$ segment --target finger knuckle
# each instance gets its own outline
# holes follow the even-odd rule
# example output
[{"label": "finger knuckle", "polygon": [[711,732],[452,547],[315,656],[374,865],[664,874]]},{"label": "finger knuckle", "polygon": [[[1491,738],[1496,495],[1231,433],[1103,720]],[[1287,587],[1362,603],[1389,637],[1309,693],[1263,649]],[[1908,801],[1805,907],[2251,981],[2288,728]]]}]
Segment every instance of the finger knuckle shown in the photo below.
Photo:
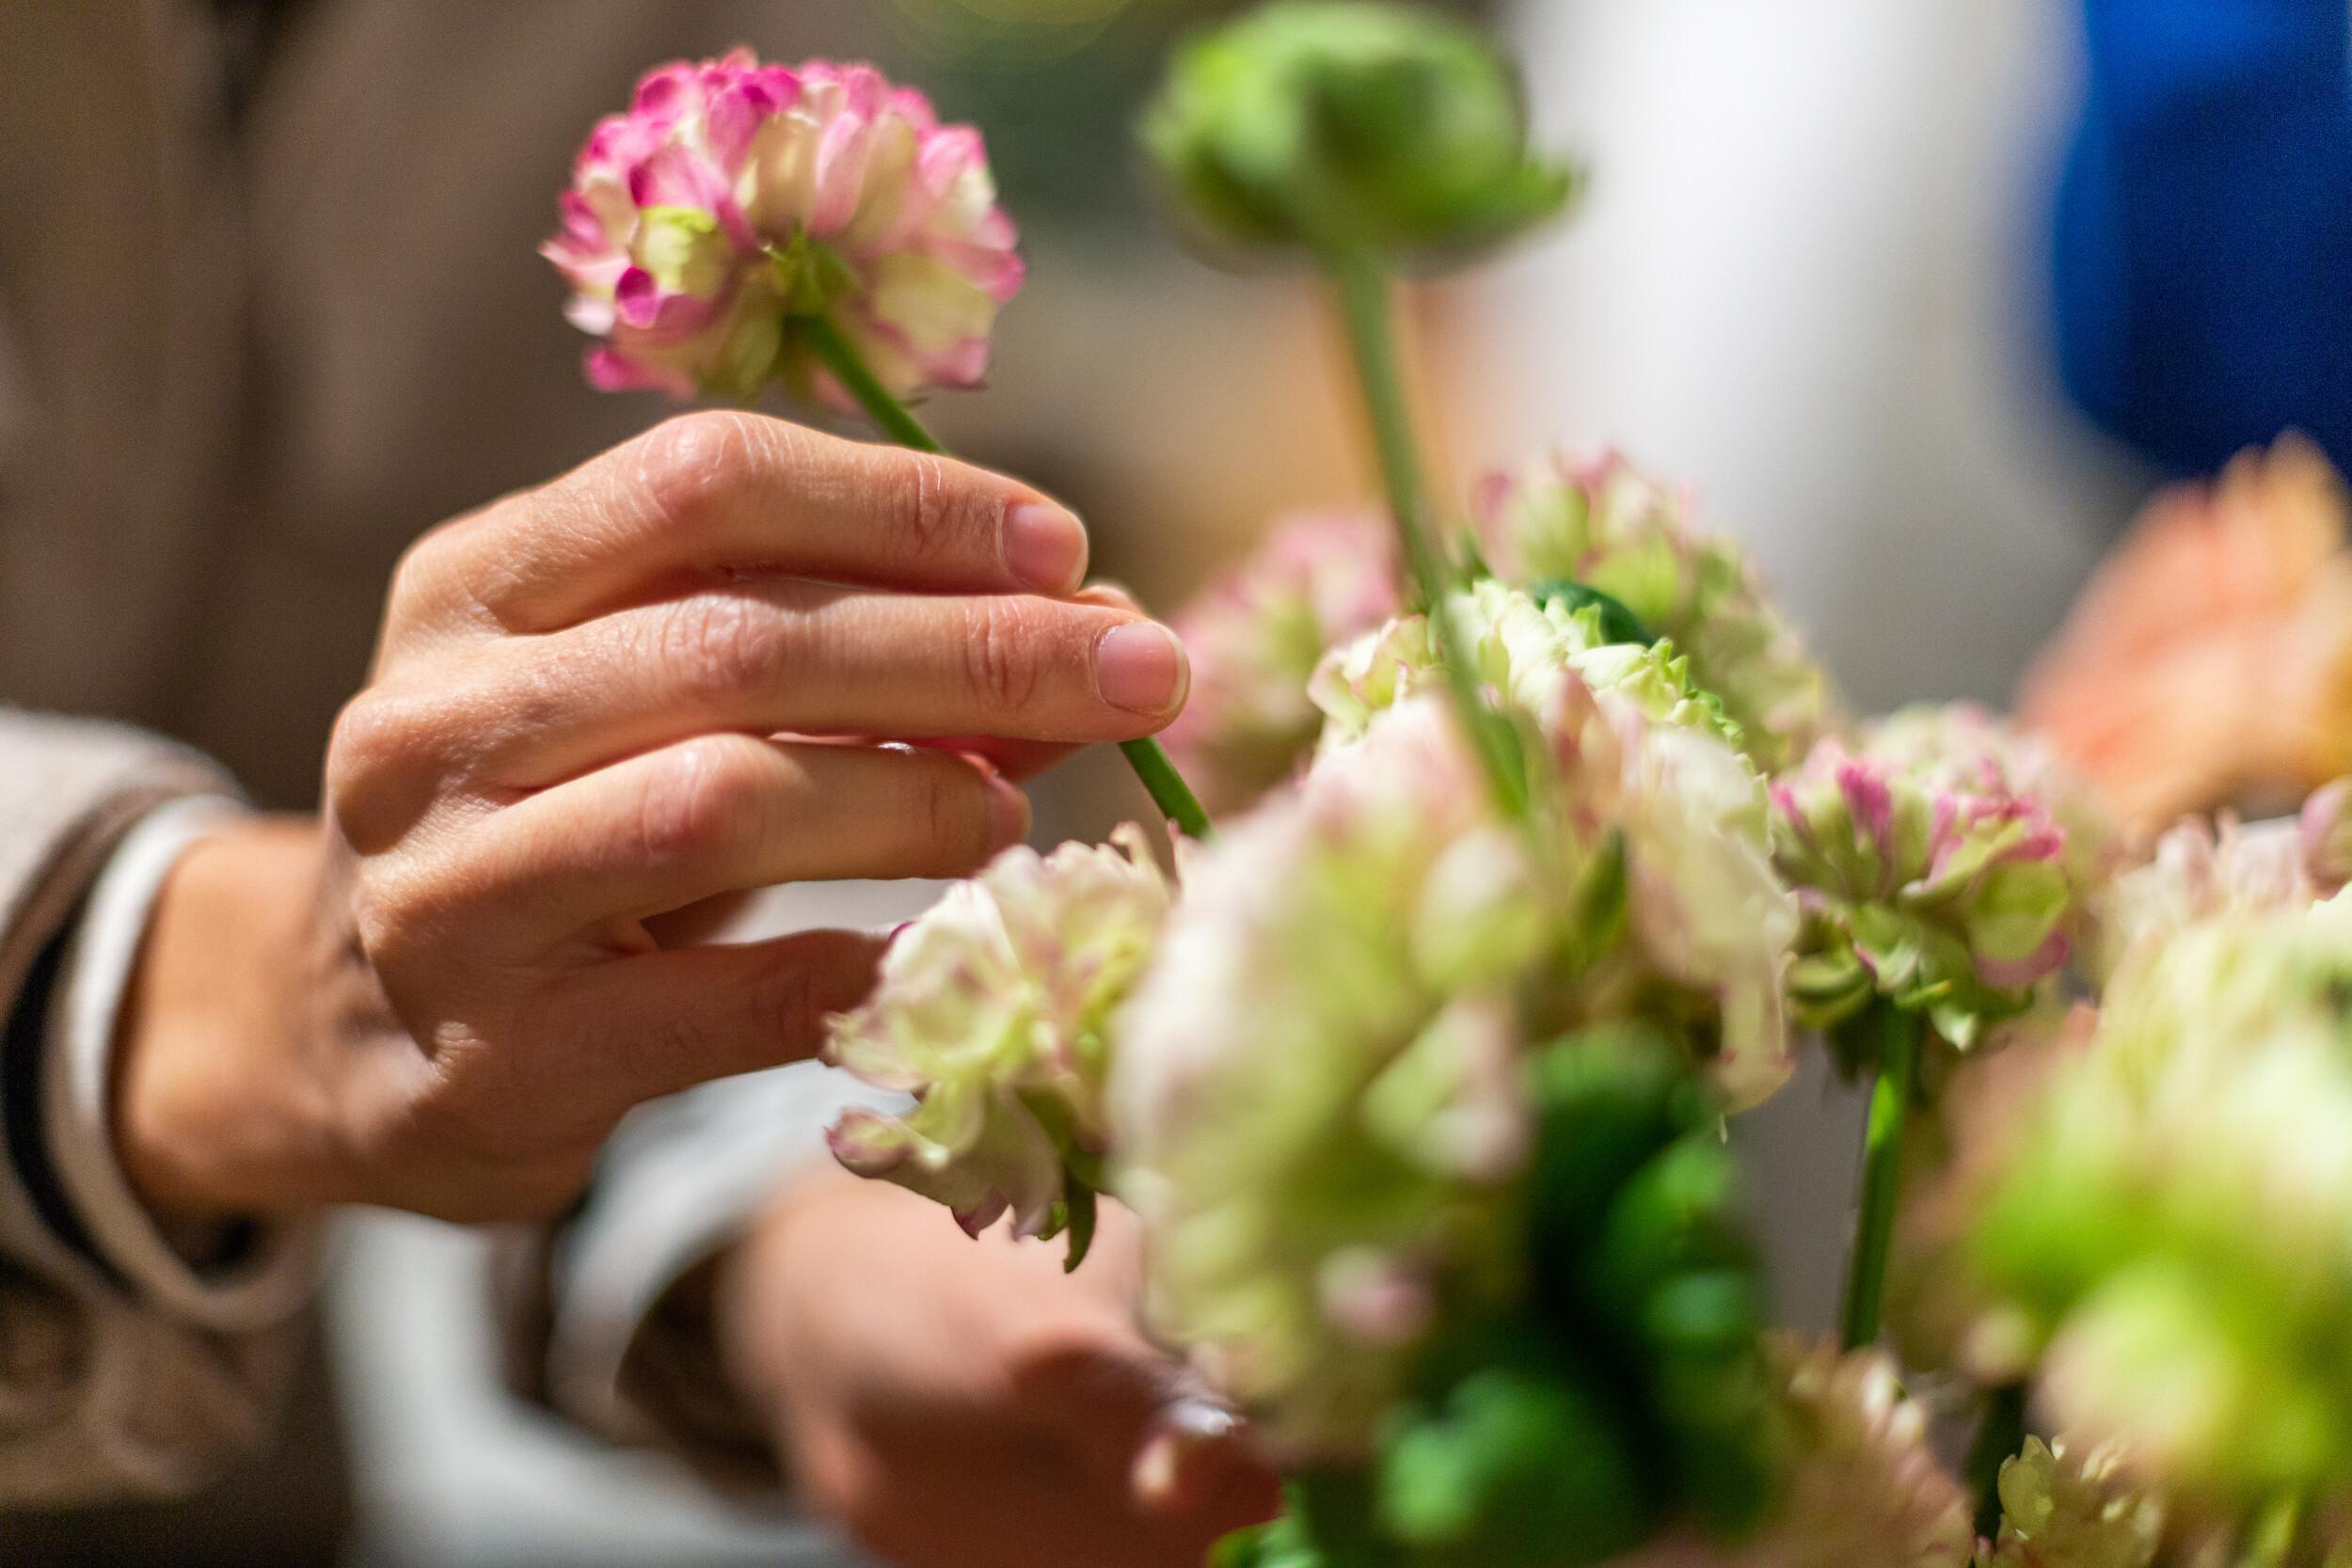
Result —
[{"label": "finger knuckle", "polygon": [[335,720],[327,750],[324,787],[326,807],[356,848],[366,854],[401,836],[430,801],[438,775],[412,703],[382,689],[372,689],[349,702]]},{"label": "finger knuckle", "polygon": [[692,528],[707,520],[717,503],[750,478],[766,438],[759,417],[737,411],[709,410],[673,417],[641,436],[635,455],[635,477],[652,508],[673,527]]},{"label": "finger knuckle", "polygon": [[441,527],[419,536],[403,552],[395,563],[389,581],[387,605],[392,613],[398,614],[431,594],[431,585],[437,575],[437,556],[446,546],[446,533]]},{"label": "finger knuckle", "polygon": [[1038,655],[1041,641],[1036,625],[1016,600],[984,601],[971,611],[963,639],[964,674],[973,698],[992,716],[1003,717],[1027,708],[1038,696],[1042,674]]},{"label": "finger knuckle", "polygon": [[451,859],[437,854],[396,849],[369,858],[359,869],[348,893],[350,957],[380,979],[389,995],[393,990],[412,997],[442,977],[451,956],[453,933],[461,923],[448,897]]},{"label": "finger knuckle", "polygon": [[898,559],[907,565],[951,560],[992,546],[1001,519],[1002,500],[993,488],[979,481],[976,471],[930,453],[895,453],[892,457],[892,481],[885,490],[890,526]]},{"label": "finger knuckle", "polygon": [[764,802],[764,783],[756,753],[760,743],[742,736],[711,735],[679,745],[666,754],[636,797],[633,849],[645,864],[660,867],[724,852],[758,823]]},{"label": "finger knuckle", "polygon": [[469,531],[476,519],[470,515],[440,523],[413,541],[403,552],[392,569],[386,602],[385,653],[397,649],[411,629],[442,619],[454,597],[470,601],[471,595],[452,594],[452,585],[460,579],[461,539]]},{"label": "finger knuckle", "polygon": [[413,901],[405,896],[399,873],[379,863],[369,866],[356,880],[349,896],[352,941],[374,972],[389,978],[402,973],[402,959],[417,947],[418,923]]},{"label": "finger knuckle", "polygon": [[701,595],[675,603],[661,615],[660,628],[659,666],[672,673],[689,699],[722,700],[770,684],[781,653],[776,617],[767,605],[747,596],[723,594]]}]

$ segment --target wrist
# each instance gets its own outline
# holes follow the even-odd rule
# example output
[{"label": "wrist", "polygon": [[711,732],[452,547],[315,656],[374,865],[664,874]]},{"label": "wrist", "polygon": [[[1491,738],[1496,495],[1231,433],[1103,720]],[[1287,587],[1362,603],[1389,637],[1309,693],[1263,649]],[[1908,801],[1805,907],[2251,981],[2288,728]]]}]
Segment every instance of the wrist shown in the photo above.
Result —
[{"label": "wrist", "polygon": [[172,868],[155,900],[116,1027],[111,1101],[114,1142],[124,1175],[142,1204],[167,1224],[237,1214],[273,1214],[313,1206],[334,1196],[337,1143],[310,1038],[313,1011],[302,999],[322,863],[316,825],[293,818],[265,818],[240,825],[192,846]]}]

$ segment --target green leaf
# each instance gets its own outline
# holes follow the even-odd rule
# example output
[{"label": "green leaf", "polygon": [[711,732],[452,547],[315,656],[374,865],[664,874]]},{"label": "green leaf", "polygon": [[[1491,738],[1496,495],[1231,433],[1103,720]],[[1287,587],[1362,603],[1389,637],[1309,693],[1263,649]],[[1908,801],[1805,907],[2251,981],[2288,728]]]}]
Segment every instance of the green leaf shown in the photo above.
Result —
[{"label": "green leaf", "polygon": [[1321,1465],[1295,1470],[1285,1481],[1286,1523],[1295,1527],[1291,1557],[1267,1560],[1263,1568],[1393,1568],[1405,1561],[1402,1553],[1377,1534],[1374,1484],[1368,1470],[1357,1465]]},{"label": "green leaf", "polygon": [[1610,1205],[1603,1229],[1585,1265],[1584,1276],[1592,1300],[1608,1312],[1616,1330],[1629,1339],[1647,1340],[1659,1323],[1648,1320],[1658,1294],[1678,1276],[1696,1272],[1733,1271],[1743,1274],[1753,1265],[1752,1253],[1738,1223],[1739,1180],[1736,1161],[1718,1141],[1703,1133],[1684,1136],[1658,1154],[1624,1183]]},{"label": "green leaf", "polygon": [[1591,858],[1578,871],[1569,894],[1565,958],[1575,967],[1586,966],[1615,946],[1628,926],[1629,880],[1627,846],[1622,829],[1613,826],[1607,830]]},{"label": "green leaf", "polygon": [[1388,1532],[1414,1548],[1414,1561],[1438,1568],[1568,1568],[1610,1557],[1638,1543],[1648,1530],[1650,1507],[1625,1435],[1604,1403],[1572,1379],[1532,1368],[1490,1367],[1472,1373],[1451,1389],[1439,1409],[1411,1408],[1386,1433],[1378,1471],[1378,1516]]},{"label": "green leaf", "polygon": [[1098,1210],[1096,1190],[1066,1168],[1064,1204],[1068,1215],[1069,1245],[1064,1267],[1066,1273],[1074,1272],[1082,1263],[1089,1249],[1096,1231]]},{"label": "green leaf", "polygon": [[1601,633],[1610,643],[1654,644],[1659,639],[1632,610],[1614,595],[1585,583],[1566,578],[1547,578],[1533,583],[1527,592],[1540,604],[1565,603],[1572,611],[1597,607]]},{"label": "green leaf", "polygon": [[1632,1022],[1581,1030],[1536,1053],[1530,1068],[1530,1094],[1538,1120],[1537,1148],[1529,1180],[1529,1243],[1539,1281],[1564,1290],[1568,1282],[1559,1275],[1588,1252],[1620,1187],[1661,1148],[1677,1136],[1676,1091],[1688,1071],[1672,1041],[1653,1024]]}]

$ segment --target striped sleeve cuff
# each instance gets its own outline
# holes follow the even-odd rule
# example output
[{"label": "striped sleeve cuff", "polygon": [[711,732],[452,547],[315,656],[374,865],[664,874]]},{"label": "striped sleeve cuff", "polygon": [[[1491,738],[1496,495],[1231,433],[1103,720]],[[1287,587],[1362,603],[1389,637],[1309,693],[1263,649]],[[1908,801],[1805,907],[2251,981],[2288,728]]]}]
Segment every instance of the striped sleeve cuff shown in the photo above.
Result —
[{"label": "striped sleeve cuff", "polygon": [[205,1247],[211,1258],[192,1261],[134,1194],[118,1157],[109,1112],[118,1020],[156,898],[174,864],[191,846],[247,815],[241,803],[221,796],[178,799],[149,813],[122,838],[89,893],[81,919],[69,940],[47,1015],[42,1054],[40,1107],[46,1156],[94,1263],[143,1301],[196,1327],[230,1334],[254,1332],[288,1318],[310,1298],[317,1279],[322,1221],[240,1221],[219,1228]]}]

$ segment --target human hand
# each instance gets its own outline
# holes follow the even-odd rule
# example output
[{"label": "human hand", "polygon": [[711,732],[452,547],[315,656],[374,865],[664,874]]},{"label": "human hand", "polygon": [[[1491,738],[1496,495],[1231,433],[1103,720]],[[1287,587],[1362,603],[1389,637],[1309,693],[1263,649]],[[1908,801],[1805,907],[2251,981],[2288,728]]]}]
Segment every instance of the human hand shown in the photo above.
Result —
[{"label": "human hand", "polygon": [[1207,1546],[1226,1531],[1270,1517],[1279,1506],[1278,1481],[1217,1408],[1186,1395],[1181,1370],[1147,1344],[1134,1324],[1140,1238],[1132,1215],[1105,1199],[1095,1242],[1081,1268],[1065,1275],[1059,1244],[1013,1241],[1002,1225],[973,1241],[935,1204],[891,1184],[858,1180],[828,1167],[795,1182],[730,1254],[719,1279],[718,1329],[734,1381],[768,1421],[796,1488],[875,1554],[913,1568],[1199,1568]]},{"label": "human hand", "polygon": [[546,1215],[575,1194],[609,1129],[631,1104],[701,1081],[812,1054],[825,1017],[865,994],[881,944],[869,935],[821,930],[743,946],[688,946],[742,890],[795,879],[961,876],[1026,832],[1027,804],[1012,782],[1079,743],[1136,737],[1162,727],[1182,704],[1186,677],[1181,647],[1118,596],[1078,593],[1088,548],[1077,520],[1021,483],[942,458],[843,441],[755,415],[704,414],[676,419],[551,483],[441,527],[413,547],[395,577],[371,683],[341,716],[327,759],[323,821],[261,823],[201,845],[182,860],[158,903],[118,1041],[117,1140],[135,1187],[158,1212],[203,1214],[371,1201],[467,1221]]}]

